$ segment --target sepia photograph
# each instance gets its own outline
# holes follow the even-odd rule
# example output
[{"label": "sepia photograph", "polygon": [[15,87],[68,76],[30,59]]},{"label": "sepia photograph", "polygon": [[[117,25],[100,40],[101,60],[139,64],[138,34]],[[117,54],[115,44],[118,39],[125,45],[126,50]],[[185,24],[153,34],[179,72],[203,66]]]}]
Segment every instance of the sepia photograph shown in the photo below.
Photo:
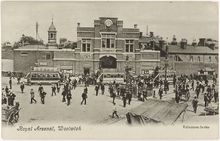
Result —
[{"label": "sepia photograph", "polygon": [[218,2],[214,1],[90,1],[1,1],[1,87],[2,91],[1,126],[1,138],[6,139],[215,139],[219,138],[219,70],[218,27],[219,23]]}]

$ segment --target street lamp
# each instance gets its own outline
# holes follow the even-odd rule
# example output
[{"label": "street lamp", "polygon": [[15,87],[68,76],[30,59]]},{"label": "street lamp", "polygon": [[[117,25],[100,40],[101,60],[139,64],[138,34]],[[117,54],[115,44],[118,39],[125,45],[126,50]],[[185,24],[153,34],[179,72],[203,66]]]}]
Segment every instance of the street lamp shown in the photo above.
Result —
[{"label": "street lamp", "polygon": [[130,82],[131,84],[130,74],[129,70],[131,70],[131,68],[129,68],[129,57],[127,54],[126,59],[126,63],[125,70],[126,80],[126,84],[127,86]]},{"label": "street lamp", "polygon": [[167,84],[168,86],[167,81],[167,75],[168,61],[168,37],[167,39],[166,48],[165,61],[165,76],[164,89],[166,95],[167,93]]}]

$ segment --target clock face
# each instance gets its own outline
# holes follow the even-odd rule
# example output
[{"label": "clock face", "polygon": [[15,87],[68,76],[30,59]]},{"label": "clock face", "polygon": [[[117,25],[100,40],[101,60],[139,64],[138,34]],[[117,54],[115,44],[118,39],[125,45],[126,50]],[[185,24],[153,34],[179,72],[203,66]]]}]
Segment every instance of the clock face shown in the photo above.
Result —
[{"label": "clock face", "polygon": [[105,24],[108,28],[109,27],[114,23],[109,19],[108,18],[105,22]]}]

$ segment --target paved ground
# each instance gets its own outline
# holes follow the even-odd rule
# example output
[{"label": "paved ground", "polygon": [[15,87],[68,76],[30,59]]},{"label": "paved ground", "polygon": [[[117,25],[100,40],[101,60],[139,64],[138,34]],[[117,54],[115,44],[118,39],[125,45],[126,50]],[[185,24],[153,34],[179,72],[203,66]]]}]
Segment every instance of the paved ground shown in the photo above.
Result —
[{"label": "paved ground", "polygon": [[[83,90],[83,87],[78,87],[72,91],[72,96],[71,105],[69,106],[62,102],[62,97],[60,93],[55,96],[51,96],[51,85],[44,86],[45,90],[47,93],[45,100],[45,104],[44,105],[40,103],[40,98],[37,92],[38,88],[38,85],[30,86],[25,86],[25,93],[22,94],[20,90],[20,86],[16,84],[16,78],[13,81],[13,90],[16,95],[16,101],[19,101],[21,106],[20,117],[19,123],[35,123],[52,122],[50,123],[57,122],[68,122],[75,123],[79,122],[86,123],[101,123],[105,121],[109,122],[109,119],[113,109],[112,98],[109,97],[108,89],[106,86],[106,91],[105,95],[98,94],[100,96],[95,96],[94,86],[90,86],[88,89],[88,94],[87,105],[80,105],[81,99],[81,94]],[[203,95],[200,96],[199,100],[199,104],[198,111],[196,114],[192,112],[192,108],[191,103],[192,97],[195,95],[193,91],[191,91],[191,99],[187,102],[189,106],[188,105],[187,111],[185,115],[184,122],[190,122],[213,121],[218,121],[218,116],[199,116],[204,113],[204,108]],[[141,104],[143,102],[136,100],[138,99],[133,98],[132,103],[125,108],[121,105],[123,104],[121,99],[116,99],[115,101],[117,104],[120,117],[125,119],[125,113],[131,109]],[[37,104],[30,104],[30,95],[29,93],[31,88],[33,88],[35,92],[36,101],[37,99]],[[174,99],[174,95],[172,85],[170,90],[167,94],[163,96],[163,100],[170,100]],[[8,84],[9,78],[2,78],[2,87],[4,87]],[[157,93],[158,90],[156,90],[156,98],[158,98]],[[111,119],[110,123],[115,123]],[[181,122],[181,120],[178,121]]]},{"label": "paved ground", "polygon": [[[51,96],[51,86],[49,85],[43,87],[47,93],[45,100],[45,104],[44,105],[40,103],[40,99],[39,94],[35,93],[36,101],[37,99],[37,104],[30,104],[30,95],[29,93],[31,88],[33,88],[36,93],[39,87],[37,85],[33,86],[25,86],[25,93],[22,94],[20,90],[20,86],[16,84],[16,80],[13,80],[13,88],[12,86],[13,91],[16,95],[16,101],[20,102],[21,109],[20,114],[20,123],[47,122],[54,122],[58,121],[75,122],[92,123],[96,123],[104,119],[109,118],[109,116],[112,112],[113,108],[112,99],[111,97],[110,99],[107,87],[106,86],[106,91],[105,95],[101,95],[95,96],[94,86],[90,86],[88,89],[88,94],[87,105],[80,105],[81,99],[81,94],[83,91],[83,87],[78,87],[74,90],[72,90],[72,96],[71,105],[67,107],[67,104],[62,102],[62,97],[60,93],[55,96]],[[143,102],[137,101],[135,98],[132,102],[130,106],[129,104],[125,109],[122,105],[122,100],[116,98],[115,102],[118,104],[119,114],[124,113],[130,109],[137,106]],[[9,78],[3,78],[2,81],[2,87],[5,87],[7,85]]]}]

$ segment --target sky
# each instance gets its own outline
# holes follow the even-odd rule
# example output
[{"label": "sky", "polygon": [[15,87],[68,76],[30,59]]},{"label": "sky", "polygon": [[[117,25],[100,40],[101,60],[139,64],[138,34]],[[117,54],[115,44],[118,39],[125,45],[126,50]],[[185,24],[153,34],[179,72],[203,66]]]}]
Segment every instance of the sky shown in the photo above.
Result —
[{"label": "sky", "polygon": [[100,17],[116,17],[120,20],[123,20],[123,27],[128,28],[132,28],[134,24],[138,24],[138,28],[146,35],[146,28],[148,25],[148,31],[153,31],[155,35],[161,36],[165,39],[172,40],[174,34],[179,42],[181,38],[186,38],[190,43],[194,39],[198,40],[200,37],[218,39],[218,2],[168,2],[159,2],[141,1],[137,2],[131,1],[127,2],[113,1],[96,1],[90,2],[86,1],[80,2],[47,2],[43,1],[39,2],[25,2],[1,2],[1,38],[2,42],[8,41],[14,43],[12,42],[18,41],[22,34],[29,36],[35,37],[36,28],[35,27],[37,21],[39,25],[39,32],[40,38],[47,42],[47,32],[53,17],[54,24],[57,30],[57,39],[62,38],[66,38],[71,41],[77,41],[76,33],[77,23],[80,22],[81,26],[90,27],[94,27],[94,20]]}]

